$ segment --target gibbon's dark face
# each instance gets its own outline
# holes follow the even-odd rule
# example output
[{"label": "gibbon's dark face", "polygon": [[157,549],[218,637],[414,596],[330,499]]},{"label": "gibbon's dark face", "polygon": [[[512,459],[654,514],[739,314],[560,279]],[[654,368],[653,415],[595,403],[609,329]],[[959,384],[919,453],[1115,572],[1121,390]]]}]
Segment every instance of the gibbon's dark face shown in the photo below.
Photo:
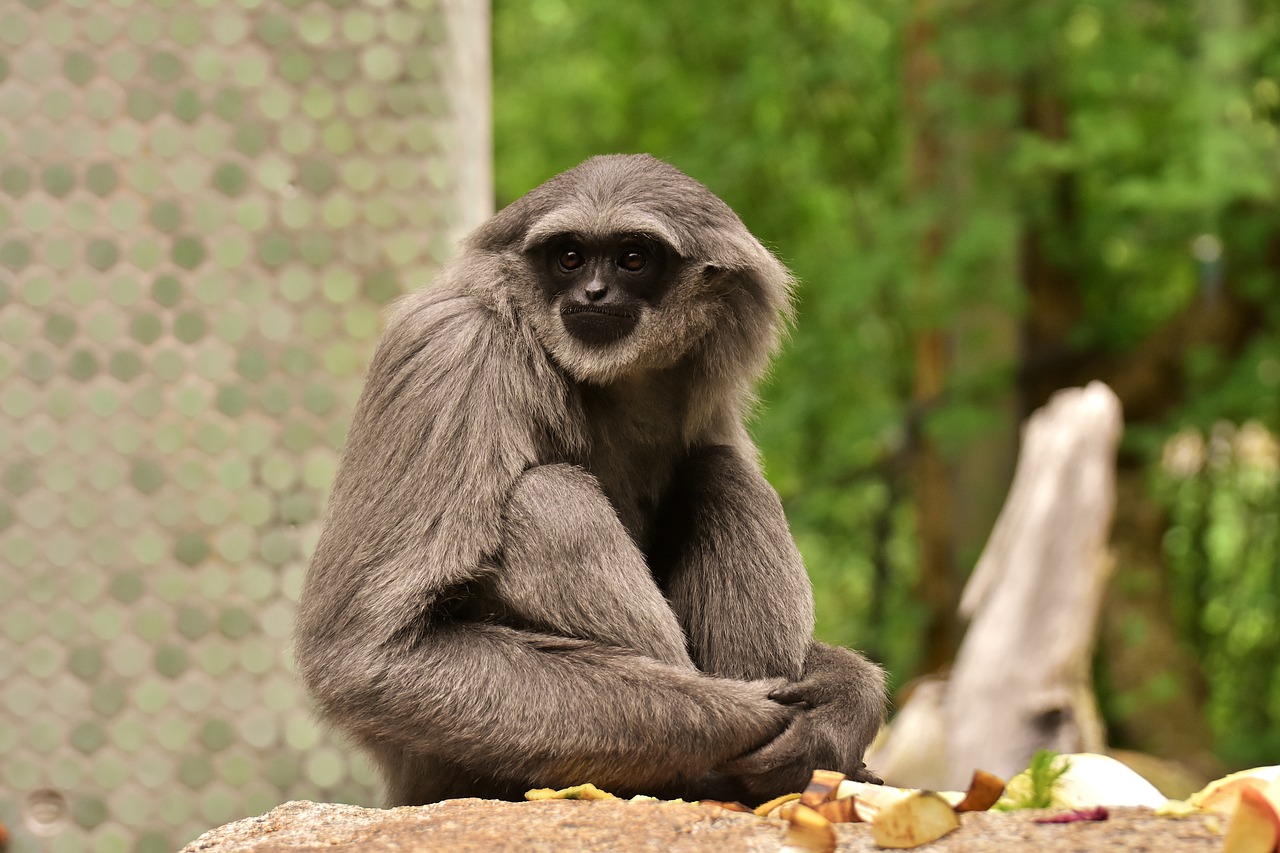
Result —
[{"label": "gibbon's dark face", "polygon": [[548,241],[541,246],[541,283],[548,302],[570,336],[588,347],[604,347],[624,339],[636,329],[643,312],[654,306],[667,290],[671,278],[665,275],[671,252],[657,240],[633,235],[609,235],[595,238],[563,234]]}]

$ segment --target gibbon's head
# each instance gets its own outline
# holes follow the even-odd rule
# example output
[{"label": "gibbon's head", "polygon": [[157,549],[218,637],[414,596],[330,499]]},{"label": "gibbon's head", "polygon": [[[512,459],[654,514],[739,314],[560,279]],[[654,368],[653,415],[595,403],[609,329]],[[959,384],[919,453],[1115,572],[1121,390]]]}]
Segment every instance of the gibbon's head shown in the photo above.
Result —
[{"label": "gibbon's head", "polygon": [[791,276],[783,265],[753,237],[733,211],[703,185],[668,164],[646,155],[597,156],[545,182],[500,212],[468,238],[470,249],[488,254],[491,273],[471,285],[483,297],[514,312],[520,322],[527,324],[553,359],[576,380],[598,385],[690,360],[712,372],[752,379],[763,369],[790,314]]}]

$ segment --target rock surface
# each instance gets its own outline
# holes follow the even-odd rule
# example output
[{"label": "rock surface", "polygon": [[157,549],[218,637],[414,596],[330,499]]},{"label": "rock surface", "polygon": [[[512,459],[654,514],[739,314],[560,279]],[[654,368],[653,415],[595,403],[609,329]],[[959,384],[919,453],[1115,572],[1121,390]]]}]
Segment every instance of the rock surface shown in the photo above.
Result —
[{"label": "rock surface", "polygon": [[[425,806],[383,810],[298,801],[283,804],[265,815],[238,821],[206,833],[187,846],[182,853],[300,853],[304,851],[357,850],[378,853],[397,851],[476,851],[519,850],[525,853],[591,851],[737,851],[775,853],[783,846],[785,824],[713,807],[668,802],[566,801],[515,803],[462,799]],[[1042,812],[965,813],[961,829],[921,849],[935,853],[981,853],[1026,849],[1044,853],[1087,851],[1147,851],[1165,853],[1198,853],[1222,849],[1221,826],[1217,818],[1202,815],[1180,819],[1155,817],[1148,809],[1115,809],[1108,821],[1042,825],[1033,822]],[[867,826],[858,824],[837,825],[840,851],[877,851]]]}]

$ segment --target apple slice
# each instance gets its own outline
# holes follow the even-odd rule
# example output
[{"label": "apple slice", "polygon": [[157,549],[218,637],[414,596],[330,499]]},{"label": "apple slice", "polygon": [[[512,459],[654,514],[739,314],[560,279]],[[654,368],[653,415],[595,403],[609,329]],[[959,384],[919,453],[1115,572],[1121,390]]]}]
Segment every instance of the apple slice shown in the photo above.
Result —
[{"label": "apple slice", "polygon": [[954,809],[943,797],[933,792],[917,792],[879,808],[871,823],[872,835],[876,844],[882,847],[901,849],[916,847],[937,840],[960,826],[959,818]]},{"label": "apple slice", "polygon": [[833,823],[848,823],[861,821],[856,805],[857,801],[855,797],[847,797],[819,804],[814,809]]},{"label": "apple slice", "polygon": [[1257,779],[1268,784],[1280,779],[1280,765],[1253,768],[1232,773],[1208,783],[1204,788],[1188,797],[1186,801],[1197,807],[1203,806],[1204,801],[1215,793],[1217,789],[1230,785],[1242,779]]},{"label": "apple slice", "polygon": [[[894,803],[920,793],[920,789],[907,789],[885,786],[866,785],[856,794],[848,795],[854,799],[855,812],[862,821],[870,823],[874,821],[881,810]],[[844,784],[841,788],[842,798],[846,788]],[[957,794],[957,798],[964,795]]]},{"label": "apple slice", "polygon": [[800,802],[807,806],[813,807],[836,799],[840,785],[846,778],[843,774],[835,771],[821,770],[814,770],[811,779],[800,798]]},{"label": "apple slice", "polygon": [[1245,789],[1250,788],[1257,790],[1261,793],[1267,789],[1268,783],[1256,777],[1240,777],[1215,787],[1199,800],[1199,805],[1201,809],[1227,815],[1233,814],[1237,809],[1241,795]]},{"label": "apple slice", "polygon": [[982,770],[974,770],[970,785],[962,800],[954,806],[956,812],[973,811],[986,811],[996,804],[1004,792],[1006,783],[1002,778]]},{"label": "apple slice", "polygon": [[789,810],[788,827],[781,853],[833,853],[836,849],[836,834],[829,820],[808,806],[795,802]]},{"label": "apple slice", "polygon": [[1224,853],[1274,853],[1280,838],[1280,814],[1277,814],[1276,805],[1262,792],[1252,787],[1242,787],[1240,791],[1239,802],[1226,833],[1223,849]]},{"label": "apple slice", "polygon": [[1280,814],[1280,777],[1271,782],[1263,792],[1264,796],[1272,805],[1278,814]]}]

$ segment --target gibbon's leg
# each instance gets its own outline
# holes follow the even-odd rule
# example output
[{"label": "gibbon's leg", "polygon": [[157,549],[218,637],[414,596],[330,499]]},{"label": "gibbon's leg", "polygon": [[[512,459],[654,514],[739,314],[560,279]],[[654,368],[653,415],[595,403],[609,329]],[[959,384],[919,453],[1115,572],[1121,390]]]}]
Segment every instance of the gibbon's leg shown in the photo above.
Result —
[{"label": "gibbon's leg", "polygon": [[768,698],[780,681],[745,681],[704,675],[689,663],[680,629],[636,549],[590,476],[572,466],[550,466],[525,473],[511,496],[500,563],[476,580],[499,620],[462,618],[465,608],[424,615],[418,627],[387,641],[313,646],[304,675],[321,711],[368,749],[383,769],[392,806],[463,796],[519,797],[526,788],[563,786],[589,781],[618,793],[658,793],[692,790],[718,766],[772,742],[797,712]]},{"label": "gibbon's leg", "polygon": [[886,703],[883,670],[856,652],[816,642],[812,637],[812,600],[807,576],[775,493],[758,471],[730,447],[710,447],[695,453],[680,474],[678,497],[666,515],[678,517],[680,527],[664,557],[670,597],[690,639],[692,659],[705,671],[738,677],[785,676],[791,683],[771,693],[772,698],[802,709],[785,732],[768,745],[720,769],[744,786],[747,799],[765,799],[803,786],[815,768],[837,770],[856,780],[878,781],[861,759],[884,719]]}]

